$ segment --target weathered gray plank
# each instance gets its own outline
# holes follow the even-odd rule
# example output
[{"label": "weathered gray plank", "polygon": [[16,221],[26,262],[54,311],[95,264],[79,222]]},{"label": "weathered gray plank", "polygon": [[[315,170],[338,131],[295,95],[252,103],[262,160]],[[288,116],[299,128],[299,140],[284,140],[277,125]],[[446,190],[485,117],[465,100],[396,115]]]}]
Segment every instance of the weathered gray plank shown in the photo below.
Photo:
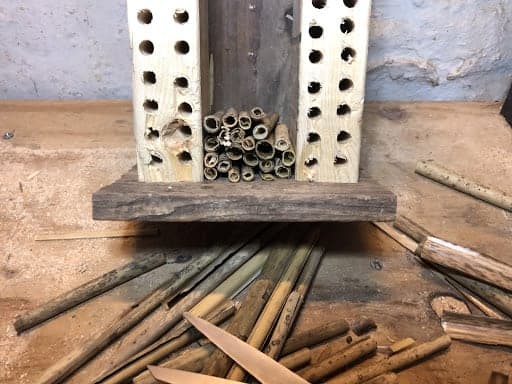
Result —
[{"label": "weathered gray plank", "polygon": [[175,222],[259,222],[343,222],[366,221],[392,221],[395,217],[397,204],[395,195],[378,184],[368,181],[363,181],[358,184],[336,184],[287,181],[261,182],[234,184],[218,182],[210,183],[142,183],[130,181],[130,177],[125,176],[119,181],[102,189],[93,195],[93,218],[99,220],[136,220]]}]

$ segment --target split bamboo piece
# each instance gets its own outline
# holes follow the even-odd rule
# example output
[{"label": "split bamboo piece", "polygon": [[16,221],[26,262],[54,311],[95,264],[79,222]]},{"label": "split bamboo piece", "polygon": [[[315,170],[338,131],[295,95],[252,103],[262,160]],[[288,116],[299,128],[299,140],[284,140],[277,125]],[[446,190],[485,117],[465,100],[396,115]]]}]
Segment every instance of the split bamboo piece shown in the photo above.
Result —
[{"label": "split bamboo piece", "polygon": [[495,319],[463,314],[444,312],[442,319],[441,324],[446,333],[453,339],[471,342],[488,345],[494,345],[512,347],[512,321]]},{"label": "split bamboo piece", "polygon": [[[262,259],[266,257],[265,253],[259,252],[283,229],[282,225],[275,225],[268,228],[245,244],[233,254],[228,259],[221,257],[212,265],[217,267],[213,272],[209,269],[205,270],[207,276],[199,276],[203,281],[168,310],[162,306],[158,311],[152,314],[152,321],[142,323],[111,348],[116,351],[106,365],[112,369],[118,368],[143,349],[156,342],[182,320],[183,313],[189,311],[197,306],[196,312],[197,316],[205,316],[212,311],[225,300],[231,298],[247,281],[252,279],[261,267]],[[187,327],[180,327],[182,333],[189,327],[187,322]]]},{"label": "split bamboo piece", "polygon": [[313,281],[315,275],[325,252],[324,247],[316,246],[303,270],[296,287],[293,292],[289,295],[287,302],[285,304],[280,317],[276,325],[265,352],[266,354],[275,359],[279,357],[286,341],[291,331]]},{"label": "split bamboo piece", "polygon": [[[100,380],[95,381],[104,384],[120,384],[144,371],[148,365],[152,365],[158,362],[168,356],[172,353],[202,338],[202,334],[194,329],[189,329],[184,333],[159,349],[131,361],[122,368],[111,375],[107,376]],[[220,307],[215,313],[207,318],[212,324],[219,325],[230,317],[235,313],[236,309],[235,303],[231,301],[227,301],[224,305]]]},{"label": "split bamboo piece", "polygon": [[429,237],[421,244],[420,255],[421,258],[428,261],[463,273],[467,275],[508,290],[512,290],[512,266],[503,263],[488,256],[467,248],[462,247],[434,237]]},{"label": "split bamboo piece", "polygon": [[[291,259],[290,263],[278,283],[246,342],[257,349],[261,349],[270,333],[290,293],[314,248],[320,236],[319,231],[313,231],[301,242]],[[242,381],[245,376],[245,372],[241,367],[234,365],[227,377],[228,379]]]},{"label": "split bamboo piece", "polygon": [[415,340],[411,338],[406,338],[392,344],[389,348],[391,354],[395,354],[403,351],[411,347],[415,344]]},{"label": "split bamboo piece", "polygon": [[451,340],[449,336],[445,335],[430,342],[424,343],[400,353],[386,358],[375,361],[372,365],[356,367],[329,380],[326,384],[360,384],[384,374],[400,370],[408,366],[418,362],[436,353],[446,349],[450,346]]},{"label": "split bamboo piece", "polygon": [[218,261],[235,252],[238,248],[233,249],[233,245],[227,246],[212,246],[202,255],[164,283],[150,295],[142,300],[136,305],[123,313],[102,331],[93,336],[85,343],[58,361],[44,372],[42,376],[36,383],[41,384],[52,384],[60,382],[112,343],[139,323],[165,301],[170,300],[182,291],[191,281],[211,264]]},{"label": "split bamboo piece", "polygon": [[417,164],[416,169],[416,173],[456,190],[464,193],[510,212],[512,212],[512,197],[505,194],[504,192],[495,190],[468,179],[450,170],[431,162],[422,161]]},{"label": "split bamboo piece", "polygon": [[63,294],[41,306],[18,317],[14,324],[17,333],[19,334],[40,324],[80,304],[106,292],[122,284],[161,266],[166,263],[166,257],[163,255],[158,255],[145,258],[140,261],[135,261],[103,275],[70,291]]},{"label": "split bamboo piece", "polygon": [[[275,242],[272,246],[270,254],[259,278],[250,287],[246,297],[242,303],[240,308],[233,320],[226,330],[233,335],[245,341],[248,337],[261,312],[264,307],[267,300],[271,295],[279,280],[283,270],[285,269],[294,250],[293,245],[301,234],[290,233],[286,237]],[[210,361],[206,364],[202,373],[208,375],[213,376],[224,377],[227,373],[232,364],[231,358],[218,349],[211,357]]]},{"label": "split bamboo piece", "polygon": [[315,383],[341,370],[354,362],[359,360],[376,352],[377,348],[377,342],[371,338],[348,347],[343,351],[315,365],[302,369],[297,373],[306,380],[312,383]]}]

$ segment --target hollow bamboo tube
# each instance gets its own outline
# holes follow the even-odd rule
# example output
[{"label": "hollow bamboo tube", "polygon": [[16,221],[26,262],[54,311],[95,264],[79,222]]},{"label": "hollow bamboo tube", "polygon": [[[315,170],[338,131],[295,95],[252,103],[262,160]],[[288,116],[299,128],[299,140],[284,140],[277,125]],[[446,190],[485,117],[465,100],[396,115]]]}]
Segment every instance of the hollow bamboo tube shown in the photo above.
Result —
[{"label": "hollow bamboo tube", "polygon": [[261,107],[254,107],[250,112],[250,116],[253,122],[254,123],[258,123],[262,121],[266,116],[266,114]]},{"label": "hollow bamboo tube", "polygon": [[236,127],[238,124],[238,112],[233,108],[229,108],[223,116],[222,118],[222,122],[223,126],[230,129]]},{"label": "hollow bamboo tube", "polygon": [[[251,286],[239,310],[226,330],[233,335],[243,340],[247,339],[267,301],[280,279],[282,272],[286,267],[294,249],[292,245],[299,237],[300,234],[289,233],[270,246],[270,253],[260,276]],[[213,376],[224,377],[227,373],[232,364],[231,359],[221,351],[217,350],[206,364],[202,373]]]},{"label": "hollow bamboo tube", "polygon": [[172,299],[198,275],[215,261],[223,259],[222,254],[230,254],[235,251],[231,246],[213,246],[201,256],[178,273],[174,275],[151,294],[142,300],[135,306],[124,312],[107,327],[102,331],[91,337],[88,342],[83,343],[73,351],[62,358],[44,372],[42,376],[35,382],[39,384],[52,384],[60,382],[87,362],[121,336],[127,332],[139,323],[165,301]]},{"label": "hollow bamboo tube", "polygon": [[220,131],[222,123],[222,116],[223,118],[225,112],[221,111],[211,115],[207,116],[204,118],[203,125],[206,132],[212,134],[218,133]]},{"label": "hollow bamboo tube", "polygon": [[261,172],[264,173],[270,173],[274,171],[275,165],[273,160],[260,160],[258,165]]},{"label": "hollow bamboo tube", "polygon": [[287,167],[291,167],[295,164],[296,160],[296,155],[294,150],[292,149],[291,149],[284,151],[282,154],[281,161],[282,159],[282,164]]},{"label": "hollow bamboo tube", "polygon": [[249,131],[252,127],[252,119],[248,111],[241,111],[239,114],[239,124],[241,128],[245,131]]},{"label": "hollow bamboo tube", "polygon": [[262,119],[261,123],[255,126],[253,132],[255,139],[260,140],[268,139],[275,129],[276,125],[279,120],[279,116],[276,112]]},{"label": "hollow bamboo tube", "polygon": [[229,170],[228,175],[228,180],[232,183],[239,183],[241,180],[241,174],[240,167],[236,166],[234,166]]},{"label": "hollow bamboo tube", "polygon": [[417,346],[395,355],[377,361],[372,365],[356,367],[326,382],[326,384],[360,384],[386,373],[397,371],[403,368],[420,361],[438,352],[448,348],[451,344],[451,340],[449,336],[445,335],[437,339]]},{"label": "hollow bamboo tube", "polygon": [[266,182],[270,181],[274,181],[275,179],[275,178],[272,174],[268,173],[264,173],[260,171],[259,174],[262,181],[266,181]]},{"label": "hollow bamboo tube", "polygon": [[244,152],[240,144],[233,144],[231,147],[226,150],[226,154],[229,160],[233,161],[237,161],[242,159],[244,154]]},{"label": "hollow bamboo tube", "polygon": [[456,190],[510,212],[512,212],[512,196],[508,196],[503,192],[489,188],[458,174],[453,171],[431,162],[422,161],[417,164],[416,169],[416,173]]},{"label": "hollow bamboo tube", "polygon": [[344,350],[329,358],[314,365],[303,369],[298,372],[299,376],[312,383],[315,383],[341,370],[351,364],[367,356],[376,352],[377,348],[377,342],[372,339],[368,339],[359,343],[351,345]]},{"label": "hollow bamboo tube", "polygon": [[312,284],[315,275],[325,252],[324,247],[316,246],[312,252],[300,276],[299,280],[295,289],[289,296],[276,325],[265,352],[269,356],[275,359],[279,358],[297,317],[304,302],[306,296]]},{"label": "hollow bamboo tube", "polygon": [[292,144],[290,138],[288,126],[285,124],[279,123],[275,129],[275,144],[274,144],[276,149],[283,152],[284,151],[289,150],[292,146]]},{"label": "hollow bamboo tube", "polygon": [[242,142],[242,148],[245,150],[243,151],[249,152],[254,150],[256,146],[256,142],[253,136],[248,136],[247,138],[246,136]]},{"label": "hollow bamboo tube", "polygon": [[242,180],[246,182],[250,182],[254,181],[255,177],[255,175],[254,171],[252,167],[244,166],[242,168]]},{"label": "hollow bamboo tube", "polygon": [[165,256],[153,256],[143,260],[130,263],[109,272],[68,292],[61,295],[39,307],[18,317],[14,324],[17,333],[19,334],[72,308],[141,275],[157,268],[165,264],[166,260]]},{"label": "hollow bamboo tube", "polygon": [[250,167],[257,167],[259,162],[259,160],[257,156],[252,152],[244,154],[243,159],[244,164]]},{"label": "hollow bamboo tube", "polygon": [[283,179],[287,179],[291,177],[291,168],[287,167],[282,164],[282,160],[278,158],[276,161],[275,169],[275,173],[277,177]]},{"label": "hollow bamboo tube", "polygon": [[[288,267],[282,275],[270,298],[249,336],[246,342],[257,349],[261,349],[270,333],[286,301],[310,256],[320,236],[320,232],[316,230],[307,235],[305,239],[301,241],[289,263]],[[245,376],[245,372],[241,367],[234,365],[226,378],[236,381],[242,381]]]},{"label": "hollow bamboo tube", "polygon": [[219,162],[217,166],[217,171],[220,173],[225,174],[229,172],[229,171],[232,167],[232,162],[228,157],[226,153],[221,153],[219,156]]},{"label": "hollow bamboo tube", "polygon": [[203,172],[204,172],[205,179],[209,181],[213,181],[217,179],[218,177],[218,172],[216,168],[204,168]]},{"label": "hollow bamboo tube", "polygon": [[215,152],[219,149],[220,145],[220,142],[218,137],[215,137],[211,136],[206,138],[204,144],[204,148],[206,152]]},{"label": "hollow bamboo tube", "polygon": [[241,144],[245,137],[245,132],[243,129],[239,128],[236,128],[232,129],[230,134],[232,142],[241,145]]},{"label": "hollow bamboo tube", "polygon": [[[125,366],[114,374],[101,380],[101,384],[120,384],[144,371],[148,365],[152,365],[158,362],[168,356],[172,353],[202,338],[202,335],[196,329],[190,329],[180,336],[163,345],[159,348],[130,362]],[[226,320],[234,314],[237,309],[233,301],[228,301],[223,305],[213,314],[207,317],[208,321],[216,325],[220,324]]]},{"label": "hollow bamboo tube", "polygon": [[219,159],[219,155],[215,152],[207,152],[204,157],[204,166],[208,168],[214,168],[218,165]]},{"label": "hollow bamboo tube", "polygon": [[329,322],[324,323],[292,336],[287,340],[282,351],[282,355],[288,355],[306,347],[311,347],[338,336],[344,335],[349,331],[350,327],[347,321],[343,319],[337,319]]},{"label": "hollow bamboo tube", "polygon": [[275,156],[275,149],[273,145],[273,137],[269,137],[268,139],[258,141],[256,144],[255,152],[259,159],[264,160],[272,160]]}]

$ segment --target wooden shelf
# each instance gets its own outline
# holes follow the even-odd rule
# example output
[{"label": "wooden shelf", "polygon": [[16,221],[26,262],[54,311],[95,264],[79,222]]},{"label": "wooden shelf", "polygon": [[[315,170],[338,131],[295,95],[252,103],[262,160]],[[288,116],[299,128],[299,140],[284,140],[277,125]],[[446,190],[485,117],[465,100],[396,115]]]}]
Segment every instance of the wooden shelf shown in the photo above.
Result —
[{"label": "wooden shelf", "polygon": [[396,195],[375,182],[366,180],[356,184],[336,184],[289,181],[261,182],[234,184],[221,182],[203,183],[141,183],[136,180],[136,171],[132,170],[118,181],[100,190],[93,195],[93,218],[97,220],[135,220],[169,222],[344,222],[367,221],[391,221],[395,219],[397,204]]}]

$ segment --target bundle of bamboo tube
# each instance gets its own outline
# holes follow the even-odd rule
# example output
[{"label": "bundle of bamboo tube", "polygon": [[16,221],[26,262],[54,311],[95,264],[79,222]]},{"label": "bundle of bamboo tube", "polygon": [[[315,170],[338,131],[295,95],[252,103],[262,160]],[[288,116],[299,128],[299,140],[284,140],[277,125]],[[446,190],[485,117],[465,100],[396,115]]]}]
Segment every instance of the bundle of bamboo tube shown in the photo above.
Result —
[{"label": "bundle of bamboo tube", "polygon": [[237,183],[241,181],[250,182],[256,180],[258,175],[263,181],[271,181],[275,179],[288,179],[292,177],[296,156],[287,125],[280,122],[280,116],[276,113],[267,114],[258,106],[249,111],[238,111],[232,108],[205,117],[203,124],[205,133],[204,138],[204,179],[211,181],[226,176],[230,182]]}]

